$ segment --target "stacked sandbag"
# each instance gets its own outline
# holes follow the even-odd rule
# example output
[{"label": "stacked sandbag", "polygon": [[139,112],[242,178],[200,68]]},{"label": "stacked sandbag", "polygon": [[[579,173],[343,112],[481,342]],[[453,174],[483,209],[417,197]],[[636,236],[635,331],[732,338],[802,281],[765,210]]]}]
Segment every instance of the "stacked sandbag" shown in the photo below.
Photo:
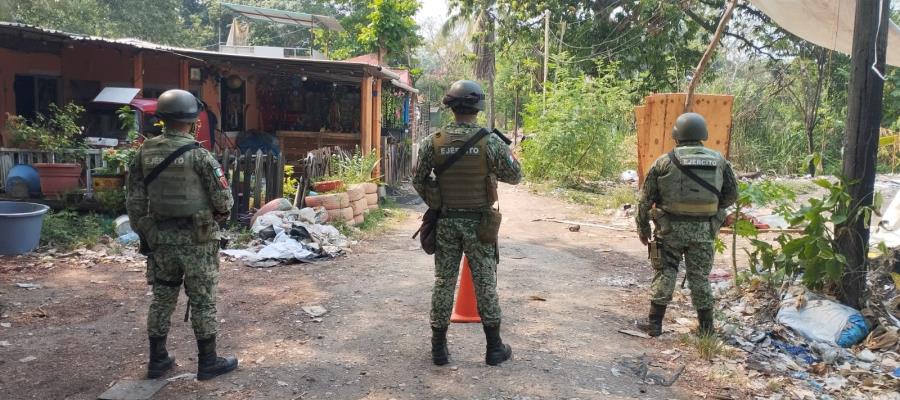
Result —
[{"label": "stacked sandbag", "polygon": [[365,195],[367,202],[367,206],[368,210],[378,209],[378,185],[370,182],[362,184],[365,190]]},{"label": "stacked sandbag", "polygon": [[344,192],[309,196],[305,197],[305,205],[308,207],[324,207],[328,215],[328,221],[333,222],[341,221],[352,225],[355,224],[354,219],[354,211],[350,203],[348,193]]},{"label": "stacked sandbag", "polygon": [[349,185],[347,192],[351,207],[353,210],[353,217],[356,224],[362,223],[364,220],[364,214],[368,211],[368,207],[366,199],[365,188],[360,184]]}]

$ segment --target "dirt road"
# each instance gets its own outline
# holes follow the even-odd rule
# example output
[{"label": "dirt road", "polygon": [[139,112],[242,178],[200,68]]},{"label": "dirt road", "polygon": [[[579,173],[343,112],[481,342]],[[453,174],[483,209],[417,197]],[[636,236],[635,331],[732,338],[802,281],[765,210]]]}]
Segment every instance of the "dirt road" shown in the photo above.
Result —
[{"label": "dirt road", "polygon": [[[496,368],[483,363],[484,340],[480,325],[453,325],[450,330],[451,364],[442,368],[431,365],[428,314],[433,271],[432,262],[409,237],[417,225],[417,211],[378,238],[356,245],[348,256],[332,261],[257,270],[223,262],[219,302],[220,352],[237,354],[242,363],[238,371],[212,381],[178,380],[159,391],[156,398],[289,399],[642,399],[693,398],[706,384],[705,377],[692,374],[690,364],[697,361],[688,350],[673,357],[671,347],[680,346],[677,334],[666,334],[662,340],[641,339],[616,332],[646,314],[646,287],[651,274],[643,250],[631,229],[630,218],[589,215],[584,208],[530,193],[523,187],[503,187],[501,197],[504,217],[499,278],[504,340],[513,346],[514,360]],[[0,388],[0,399],[93,399],[118,379],[143,377],[146,358],[145,316],[149,298],[139,261],[125,262],[103,254],[59,259],[34,257],[0,258]],[[168,377],[196,371],[195,345],[188,323],[180,322],[185,300],[182,296],[170,336],[170,349],[179,364]],[[673,387],[643,383],[623,361],[647,353],[652,366],[673,367],[687,361],[688,370]],[[546,217],[596,222],[628,228],[620,231],[582,226],[579,232],[571,232],[568,225],[533,220]],[[314,321],[300,309],[308,305],[323,305],[329,313]],[[24,282],[42,286],[31,291],[13,285]],[[680,306],[688,314],[691,307],[683,300]]]}]

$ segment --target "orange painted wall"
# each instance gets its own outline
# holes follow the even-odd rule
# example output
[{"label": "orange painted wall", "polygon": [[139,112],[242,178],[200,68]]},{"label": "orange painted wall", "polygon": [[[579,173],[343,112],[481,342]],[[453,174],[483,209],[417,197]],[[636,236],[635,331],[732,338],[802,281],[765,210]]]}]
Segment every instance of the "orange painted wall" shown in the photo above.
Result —
[{"label": "orange painted wall", "polygon": [[179,76],[181,72],[179,66],[179,57],[171,54],[151,53],[145,53],[144,58],[144,87],[179,88]]},{"label": "orange painted wall", "polygon": [[63,60],[63,68],[62,75],[65,80],[93,80],[100,81],[102,86],[108,83],[119,84],[131,83],[133,64],[132,65],[132,51],[100,47],[96,44],[86,44],[84,45],[75,45],[71,48],[64,49],[62,54]]}]

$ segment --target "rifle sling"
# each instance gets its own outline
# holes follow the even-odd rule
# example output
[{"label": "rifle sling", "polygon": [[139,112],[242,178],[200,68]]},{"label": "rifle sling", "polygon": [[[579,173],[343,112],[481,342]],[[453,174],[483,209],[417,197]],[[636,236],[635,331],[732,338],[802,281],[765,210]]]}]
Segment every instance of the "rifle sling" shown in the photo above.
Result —
[{"label": "rifle sling", "polygon": [[186,152],[200,147],[199,143],[193,142],[194,143],[187,144],[180,147],[167,156],[162,162],[152,169],[150,173],[144,178],[143,182],[145,187],[149,186],[173,161]]},{"label": "rifle sling", "polygon": [[722,195],[719,189],[704,180],[698,176],[689,168],[684,166],[677,157],[673,150],[668,153],[669,160],[683,173],[689,178],[707,190],[713,193],[719,200],[721,202]]},{"label": "rifle sling", "polygon": [[487,129],[481,128],[478,132],[466,141],[461,148],[460,148],[440,165],[434,169],[435,176],[439,176],[461,158],[471,147],[490,133]]}]

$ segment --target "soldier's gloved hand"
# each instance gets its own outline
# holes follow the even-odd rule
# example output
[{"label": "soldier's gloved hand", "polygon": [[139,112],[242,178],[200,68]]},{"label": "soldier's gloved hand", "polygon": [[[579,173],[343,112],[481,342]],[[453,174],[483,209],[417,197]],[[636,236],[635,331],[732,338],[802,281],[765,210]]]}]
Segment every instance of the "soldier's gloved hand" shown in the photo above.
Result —
[{"label": "soldier's gloved hand", "polygon": [[641,243],[645,246],[649,245],[649,238],[642,236],[640,238]]}]

